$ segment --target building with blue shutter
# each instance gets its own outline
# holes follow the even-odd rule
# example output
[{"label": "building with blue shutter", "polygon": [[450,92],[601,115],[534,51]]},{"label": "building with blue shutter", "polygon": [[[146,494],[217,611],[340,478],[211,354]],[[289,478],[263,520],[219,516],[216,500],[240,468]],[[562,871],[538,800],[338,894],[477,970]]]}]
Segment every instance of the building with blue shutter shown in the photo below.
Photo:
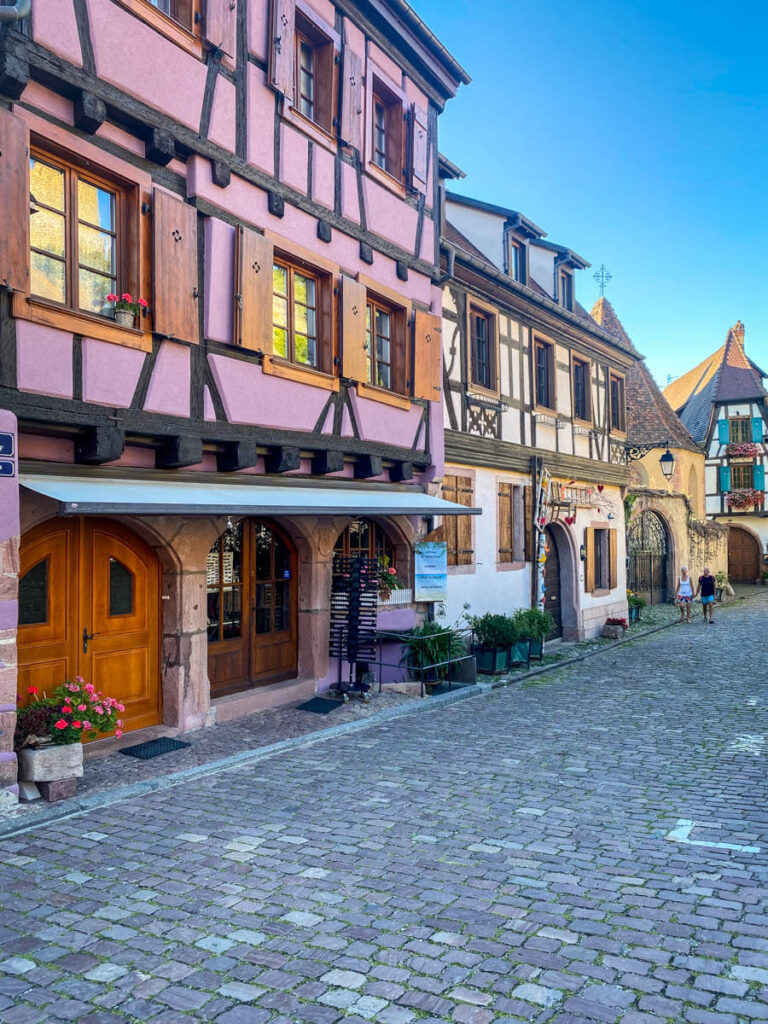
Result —
[{"label": "building with blue shutter", "polygon": [[744,325],[739,321],[729,330],[724,344],[712,355],[666,388],[664,394],[692,436],[706,450],[705,499],[707,517],[729,526],[728,569],[730,582],[755,583],[768,568],[768,521],[765,496],[765,463],[768,450],[764,441],[768,433],[766,401],[768,396],[763,383],[767,374],[746,355]]}]

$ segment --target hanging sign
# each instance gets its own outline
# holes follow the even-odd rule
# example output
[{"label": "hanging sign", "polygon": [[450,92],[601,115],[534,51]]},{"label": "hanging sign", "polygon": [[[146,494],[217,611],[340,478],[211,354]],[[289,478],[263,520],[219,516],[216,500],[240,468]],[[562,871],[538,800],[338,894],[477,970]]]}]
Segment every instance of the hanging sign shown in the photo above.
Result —
[{"label": "hanging sign", "polygon": [[414,601],[419,602],[439,602],[447,599],[447,543],[436,541],[424,541],[415,545],[415,588]]},{"label": "hanging sign", "polygon": [[14,452],[14,434],[7,432],[0,432],[0,477],[13,477],[15,474],[15,465],[13,460]]}]

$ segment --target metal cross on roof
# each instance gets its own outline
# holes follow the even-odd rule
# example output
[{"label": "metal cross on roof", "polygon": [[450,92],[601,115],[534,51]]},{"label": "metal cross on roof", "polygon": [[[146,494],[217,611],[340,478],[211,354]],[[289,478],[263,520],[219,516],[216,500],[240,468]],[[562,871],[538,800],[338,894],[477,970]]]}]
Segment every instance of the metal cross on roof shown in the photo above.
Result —
[{"label": "metal cross on roof", "polygon": [[598,271],[593,276],[596,281],[599,285],[601,298],[604,296],[606,286],[609,283],[613,276],[607,269],[603,263]]}]

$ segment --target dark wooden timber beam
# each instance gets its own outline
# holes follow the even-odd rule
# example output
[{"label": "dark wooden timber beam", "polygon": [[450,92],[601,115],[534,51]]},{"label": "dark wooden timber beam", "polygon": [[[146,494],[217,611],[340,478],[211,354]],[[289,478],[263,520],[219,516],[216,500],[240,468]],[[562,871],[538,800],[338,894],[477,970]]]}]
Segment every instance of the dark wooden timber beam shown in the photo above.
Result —
[{"label": "dark wooden timber beam", "polygon": [[97,426],[87,430],[81,439],[77,441],[75,448],[75,459],[76,463],[100,464],[117,460],[123,455],[125,443],[125,431],[119,427]]}]

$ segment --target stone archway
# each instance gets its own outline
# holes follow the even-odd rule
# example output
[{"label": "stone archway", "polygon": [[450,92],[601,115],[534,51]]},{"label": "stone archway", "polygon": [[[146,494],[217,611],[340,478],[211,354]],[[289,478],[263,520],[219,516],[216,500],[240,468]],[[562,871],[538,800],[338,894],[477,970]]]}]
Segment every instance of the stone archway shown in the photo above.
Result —
[{"label": "stone archway", "polygon": [[670,589],[670,558],[671,552],[670,531],[663,517],[656,510],[644,509],[633,516],[627,533],[629,566],[628,567],[628,588],[644,599],[650,605],[664,603],[669,599]]}]

